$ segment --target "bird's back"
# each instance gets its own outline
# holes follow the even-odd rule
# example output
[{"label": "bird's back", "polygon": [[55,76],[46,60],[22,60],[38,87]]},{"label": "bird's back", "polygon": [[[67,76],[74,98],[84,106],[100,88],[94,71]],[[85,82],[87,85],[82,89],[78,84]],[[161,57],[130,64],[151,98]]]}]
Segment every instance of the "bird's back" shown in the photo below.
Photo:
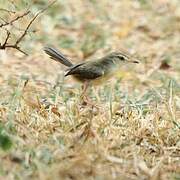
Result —
[{"label": "bird's back", "polygon": [[101,78],[105,78],[108,77],[108,79],[110,78],[113,73],[114,73],[115,69],[113,69],[115,66],[114,62],[112,62],[112,60],[110,57],[106,56],[106,57],[99,59],[86,61],[82,63],[78,64],[74,66],[69,69],[65,76],[72,75],[73,75],[78,79],[81,81],[90,80],[97,80]]}]

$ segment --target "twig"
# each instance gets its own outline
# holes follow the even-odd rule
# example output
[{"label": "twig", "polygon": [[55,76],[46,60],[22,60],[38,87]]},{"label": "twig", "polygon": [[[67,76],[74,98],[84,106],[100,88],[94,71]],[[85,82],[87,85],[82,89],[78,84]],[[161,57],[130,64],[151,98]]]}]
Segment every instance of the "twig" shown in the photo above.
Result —
[{"label": "twig", "polygon": [[[14,45],[9,45],[7,43],[4,49],[9,48],[13,48],[19,51],[25,55],[29,55],[18,46]],[[0,49],[2,49],[1,46]]]},{"label": "twig", "polygon": [[21,15],[20,15],[13,19],[9,22],[2,23],[0,26],[0,28],[5,27],[3,26],[11,25],[16,21],[17,21],[25,16],[27,16],[30,12],[31,11],[26,11],[26,12]]},{"label": "twig", "polygon": [[[11,24],[13,28],[14,28],[19,31],[26,31],[24,30],[26,29],[17,27],[13,24]],[[3,22],[7,23],[6,19],[5,21],[1,16],[0,18]],[[27,32],[33,32],[33,33],[37,31],[35,30],[30,30]]]},{"label": "twig", "polygon": [[1,45],[0,43],[0,49],[12,48],[16,49],[22,53],[26,55],[29,55],[27,53],[22,50],[21,49],[20,47],[15,45],[14,43],[14,45],[8,44],[8,41],[10,37],[11,33],[6,29],[7,34],[6,37],[6,38],[3,44]]},{"label": "twig", "polygon": [[0,18],[3,22],[7,23],[6,19],[5,21],[1,16]]},{"label": "twig", "polygon": [[[17,50],[26,55],[29,55],[21,49],[19,45],[20,43],[27,34],[28,33],[30,28],[32,24],[40,14],[41,14],[56,2],[58,0],[55,0],[52,2],[47,6],[43,9],[38,12],[30,21],[26,27],[24,31],[16,41],[14,44],[8,44],[8,40],[10,37],[11,33],[7,30],[6,29],[7,33],[4,43],[1,45],[0,43],[0,49],[13,48]],[[14,22],[17,21],[30,13],[30,11],[28,11],[22,14],[23,15],[18,16],[9,22],[3,21],[6,23],[1,24],[0,27],[1,28],[8,25],[13,25]]]},{"label": "twig", "polygon": [[9,38],[10,38],[10,32],[7,30],[6,29],[7,34],[6,38],[3,44],[1,45],[2,49],[4,48],[5,49],[7,43]]},{"label": "twig", "polygon": [[35,21],[36,18],[46,10],[58,0],[56,0],[51,3],[46,7],[38,12],[31,20],[27,26],[24,32],[18,39],[15,44],[16,47],[19,43],[20,43],[27,33],[29,28],[30,28],[31,24]]},{"label": "twig", "polygon": [[9,10],[8,9],[0,8],[0,11],[5,11],[6,12],[15,14],[17,12]]},{"label": "twig", "polygon": [[[24,28],[20,28],[14,25],[12,25],[12,27],[20,32],[24,32],[26,30]],[[34,33],[38,31],[34,29],[35,30],[28,30],[28,33]]]}]

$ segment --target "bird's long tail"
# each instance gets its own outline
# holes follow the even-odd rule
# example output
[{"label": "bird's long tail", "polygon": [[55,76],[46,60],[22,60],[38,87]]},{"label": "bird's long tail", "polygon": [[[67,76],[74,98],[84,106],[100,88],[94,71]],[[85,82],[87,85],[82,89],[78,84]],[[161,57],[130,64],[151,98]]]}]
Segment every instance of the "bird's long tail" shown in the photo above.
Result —
[{"label": "bird's long tail", "polygon": [[52,59],[65,65],[66,66],[70,67],[73,66],[72,62],[66,58],[63,54],[56,49],[52,47],[44,47],[44,50],[50,57]]}]

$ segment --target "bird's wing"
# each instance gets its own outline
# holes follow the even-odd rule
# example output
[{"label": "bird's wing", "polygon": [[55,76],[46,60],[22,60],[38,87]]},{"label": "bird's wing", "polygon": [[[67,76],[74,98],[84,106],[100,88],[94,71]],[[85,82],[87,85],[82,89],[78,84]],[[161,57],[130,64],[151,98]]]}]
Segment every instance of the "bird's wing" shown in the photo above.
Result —
[{"label": "bird's wing", "polygon": [[87,63],[80,63],[82,64],[78,64],[74,66],[71,68],[70,69],[65,75],[66,76],[71,75],[75,75],[83,79],[91,79],[89,80],[95,79],[103,75],[104,73],[100,68],[96,66],[91,64],[91,65]]}]

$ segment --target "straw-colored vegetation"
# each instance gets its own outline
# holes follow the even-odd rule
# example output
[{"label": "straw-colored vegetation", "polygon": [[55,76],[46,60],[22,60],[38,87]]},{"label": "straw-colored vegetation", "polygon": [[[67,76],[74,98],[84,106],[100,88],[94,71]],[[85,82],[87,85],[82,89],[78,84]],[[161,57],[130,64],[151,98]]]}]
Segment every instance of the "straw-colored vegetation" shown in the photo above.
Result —
[{"label": "straw-colored vegetation", "polygon": [[[124,0],[120,1],[92,0],[83,1],[79,0],[72,0],[62,1],[58,0],[53,6],[48,8],[34,23],[21,44],[21,48],[30,55],[26,56],[20,52],[12,49],[0,50],[0,175],[0,179],[71,179],[75,180],[84,179],[95,179],[99,180],[110,179],[135,180],[144,179],[159,180],[180,179],[180,90],[180,4],[179,0]],[[100,57],[114,50],[126,50],[142,62],[137,65],[125,65],[111,81],[100,86],[89,89],[88,93],[91,99],[103,108],[98,109],[82,103],[80,97],[81,85],[70,78],[63,78],[63,66],[49,59],[42,49],[45,44],[52,44],[59,49],[75,62]],[[46,6],[48,1],[42,0],[38,1],[7,1],[0,0],[0,6],[8,9],[12,8],[22,13],[25,7],[30,7],[30,10],[34,13]],[[20,33],[17,27],[23,29],[32,16],[32,12],[14,25],[11,41],[16,38],[16,32]],[[0,11],[0,17],[8,18],[4,11]],[[1,32],[1,43],[4,36]],[[11,4],[15,2],[16,7]]]}]

